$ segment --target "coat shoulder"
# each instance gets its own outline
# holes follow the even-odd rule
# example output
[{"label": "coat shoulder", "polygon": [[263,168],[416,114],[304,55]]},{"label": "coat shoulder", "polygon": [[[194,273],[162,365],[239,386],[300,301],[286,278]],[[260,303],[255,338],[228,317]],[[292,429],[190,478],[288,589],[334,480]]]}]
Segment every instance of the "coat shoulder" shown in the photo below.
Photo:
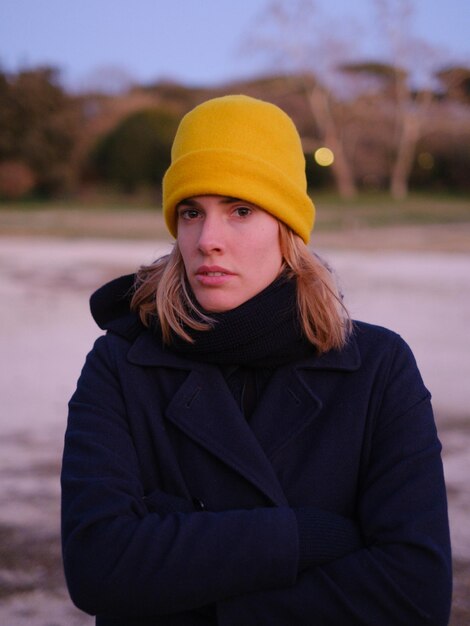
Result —
[{"label": "coat shoulder", "polygon": [[134,291],[135,275],[129,274],[115,279],[107,283],[95,291],[90,298],[90,308],[93,319],[100,328],[108,332],[128,339],[132,341],[145,329],[137,313],[131,310],[131,301]]},{"label": "coat shoulder", "polygon": [[421,379],[415,357],[408,343],[396,332],[381,326],[354,320],[350,342],[356,345],[357,350],[360,356],[362,367],[367,367],[367,364],[374,364],[378,366],[382,365],[391,370],[405,370],[415,373],[417,378]]},{"label": "coat shoulder", "polygon": [[413,404],[425,398],[430,397],[430,393],[425,386],[414,355],[408,343],[397,333],[386,328],[379,326],[362,322],[355,322],[353,336],[361,356],[362,367],[366,370],[372,369],[377,372],[380,378],[385,381],[395,389],[394,394],[397,400],[406,397],[409,404]]},{"label": "coat shoulder", "polygon": [[374,349],[375,351],[382,350],[388,351],[392,348],[402,350],[410,350],[409,346],[403,338],[396,332],[382,326],[355,320],[353,322],[352,340],[356,342],[361,353],[370,349]]}]

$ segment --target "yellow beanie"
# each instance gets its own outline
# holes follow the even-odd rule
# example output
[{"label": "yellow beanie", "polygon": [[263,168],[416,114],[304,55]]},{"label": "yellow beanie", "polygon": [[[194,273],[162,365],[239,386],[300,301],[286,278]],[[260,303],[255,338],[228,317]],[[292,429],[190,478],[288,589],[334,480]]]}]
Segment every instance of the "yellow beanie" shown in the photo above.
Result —
[{"label": "yellow beanie", "polygon": [[307,243],[313,227],[315,208],[307,193],[304,156],[299,135],[291,118],[278,107],[270,103],[243,95],[230,95],[206,101],[185,115],[181,121],[172,146],[171,163],[163,179],[163,210],[166,223],[171,234],[176,238],[177,226],[176,207],[183,199],[198,195],[221,195],[239,198],[254,203],[285,223]]}]

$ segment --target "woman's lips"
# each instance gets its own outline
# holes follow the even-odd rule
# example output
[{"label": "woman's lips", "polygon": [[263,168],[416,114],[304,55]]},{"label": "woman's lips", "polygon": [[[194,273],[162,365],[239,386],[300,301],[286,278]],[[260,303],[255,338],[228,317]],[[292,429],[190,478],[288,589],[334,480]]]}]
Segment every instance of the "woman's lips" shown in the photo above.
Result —
[{"label": "woman's lips", "polygon": [[227,283],[235,274],[224,268],[216,266],[201,266],[195,273],[196,278],[199,283],[204,286],[218,286]]}]

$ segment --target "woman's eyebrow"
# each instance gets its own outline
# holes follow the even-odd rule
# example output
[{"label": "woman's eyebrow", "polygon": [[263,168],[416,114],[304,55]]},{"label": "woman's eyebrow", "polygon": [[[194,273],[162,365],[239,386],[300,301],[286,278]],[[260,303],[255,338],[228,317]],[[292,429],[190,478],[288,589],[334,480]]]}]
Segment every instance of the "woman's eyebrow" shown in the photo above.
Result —
[{"label": "woman's eyebrow", "polygon": [[[223,204],[230,204],[243,202],[251,205],[252,206],[257,206],[251,202],[244,200],[240,198],[228,196],[221,196],[220,201]],[[176,206],[177,209],[182,206],[189,207],[199,207],[199,203],[196,199],[189,197],[191,198],[186,198],[180,201]]]},{"label": "woman's eyebrow", "polygon": [[181,200],[177,205],[176,208],[178,208],[181,206],[186,206],[193,207],[198,205],[197,201],[194,200],[190,198],[186,199]]},{"label": "woman's eyebrow", "polygon": [[226,204],[242,203],[245,204],[254,209],[260,209],[259,205],[256,204],[250,201],[244,199],[233,197],[227,197],[229,196],[221,198],[221,203]]},{"label": "woman's eyebrow", "polygon": [[224,203],[228,204],[236,202],[243,202],[245,201],[241,199],[236,197],[224,196],[223,198],[222,196],[221,202]]}]

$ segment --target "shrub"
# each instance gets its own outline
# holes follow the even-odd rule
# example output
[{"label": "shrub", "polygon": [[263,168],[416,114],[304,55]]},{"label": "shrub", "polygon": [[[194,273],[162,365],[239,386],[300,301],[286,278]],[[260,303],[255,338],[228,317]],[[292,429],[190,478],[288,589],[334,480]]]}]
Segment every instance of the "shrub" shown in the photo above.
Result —
[{"label": "shrub", "polygon": [[11,160],[9,161],[0,162],[0,198],[5,198],[11,200],[17,199],[23,197],[34,188],[36,180],[34,174],[29,166],[23,162]]},{"label": "shrub", "polygon": [[158,109],[149,109],[134,113],[126,118],[114,129],[100,140],[91,154],[91,165],[97,176],[105,181],[117,184],[126,192],[132,192],[142,185],[159,185],[163,175],[170,163],[170,150],[178,122],[178,117],[169,111]]}]

